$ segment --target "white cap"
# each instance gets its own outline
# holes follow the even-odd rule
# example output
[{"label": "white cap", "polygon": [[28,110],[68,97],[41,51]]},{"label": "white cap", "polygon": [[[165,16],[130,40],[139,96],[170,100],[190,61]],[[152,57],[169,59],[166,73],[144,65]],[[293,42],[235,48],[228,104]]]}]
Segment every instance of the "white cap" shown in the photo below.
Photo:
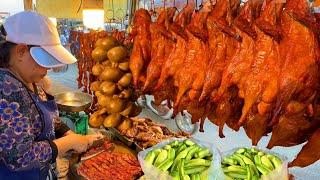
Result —
[{"label": "white cap", "polygon": [[55,26],[48,18],[37,13],[28,11],[24,11],[16,14],[12,16],[8,17],[4,24],[4,29],[7,31],[6,40],[18,44],[23,44],[39,46],[40,47],[32,47],[30,50],[31,55],[34,59],[39,65],[44,67],[51,68],[62,66],[62,65],[75,63],[77,60],[71,53],[62,46],[60,40],[59,35]]}]

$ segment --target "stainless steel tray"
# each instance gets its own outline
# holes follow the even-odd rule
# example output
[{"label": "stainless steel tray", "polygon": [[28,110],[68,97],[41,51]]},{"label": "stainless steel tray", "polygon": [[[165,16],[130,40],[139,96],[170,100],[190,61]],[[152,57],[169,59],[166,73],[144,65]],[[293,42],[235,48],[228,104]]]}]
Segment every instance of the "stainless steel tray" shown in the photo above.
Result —
[{"label": "stainless steel tray", "polygon": [[60,93],[55,95],[54,97],[60,111],[73,112],[80,112],[85,110],[90,107],[90,106],[92,102],[92,96],[86,93],[78,92],[67,92],[63,93]]}]

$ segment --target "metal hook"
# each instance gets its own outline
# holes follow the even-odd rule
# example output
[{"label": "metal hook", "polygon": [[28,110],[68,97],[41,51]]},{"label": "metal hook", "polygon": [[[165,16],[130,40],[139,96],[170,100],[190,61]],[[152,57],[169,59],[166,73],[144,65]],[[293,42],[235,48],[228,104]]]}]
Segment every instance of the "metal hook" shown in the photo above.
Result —
[{"label": "metal hook", "polygon": [[199,11],[198,6],[198,1],[196,0],[196,7],[195,5],[196,9],[195,7],[195,12],[198,12]]}]

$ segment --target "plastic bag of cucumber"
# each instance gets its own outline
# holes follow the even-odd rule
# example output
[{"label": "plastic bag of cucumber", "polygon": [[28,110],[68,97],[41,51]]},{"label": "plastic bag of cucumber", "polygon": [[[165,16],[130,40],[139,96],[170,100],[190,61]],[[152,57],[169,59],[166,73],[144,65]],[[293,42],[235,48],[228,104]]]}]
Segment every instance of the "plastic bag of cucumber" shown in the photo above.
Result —
[{"label": "plastic bag of cucumber", "polygon": [[287,180],[288,178],[287,158],[283,156],[279,155],[268,150],[262,150],[254,147],[250,148],[246,148],[236,148],[225,153],[224,154],[221,162],[221,166],[225,174],[225,180],[241,179],[256,180],[262,179],[260,180]]},{"label": "plastic bag of cucumber", "polygon": [[224,176],[220,166],[221,161],[221,157],[218,151],[213,144],[208,143],[199,141],[191,138],[190,139],[182,138],[174,138],[167,140],[160,143],[139,153],[138,158],[143,171],[145,175],[145,179],[156,180],[154,179],[161,180],[209,180],[220,179]]}]

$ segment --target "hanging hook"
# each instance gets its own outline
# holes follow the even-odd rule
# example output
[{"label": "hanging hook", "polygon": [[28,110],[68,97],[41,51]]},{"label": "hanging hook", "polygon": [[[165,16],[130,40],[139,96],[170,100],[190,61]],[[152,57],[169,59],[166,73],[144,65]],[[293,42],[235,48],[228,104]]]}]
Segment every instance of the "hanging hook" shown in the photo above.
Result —
[{"label": "hanging hook", "polygon": [[80,3],[79,7],[77,11],[78,14],[82,6],[83,0],[81,0]]},{"label": "hanging hook", "polygon": [[201,4],[199,6],[198,11],[202,9],[203,7],[203,0],[201,0]]},{"label": "hanging hook", "polygon": [[112,3],[112,11],[113,15],[112,20],[115,21],[115,14],[114,10],[115,12],[114,7],[114,1],[113,0],[111,1]]},{"label": "hanging hook", "polygon": [[194,2],[196,2],[195,6],[196,4],[195,8],[195,12],[198,12],[199,11],[198,6],[198,1],[197,0]]}]

